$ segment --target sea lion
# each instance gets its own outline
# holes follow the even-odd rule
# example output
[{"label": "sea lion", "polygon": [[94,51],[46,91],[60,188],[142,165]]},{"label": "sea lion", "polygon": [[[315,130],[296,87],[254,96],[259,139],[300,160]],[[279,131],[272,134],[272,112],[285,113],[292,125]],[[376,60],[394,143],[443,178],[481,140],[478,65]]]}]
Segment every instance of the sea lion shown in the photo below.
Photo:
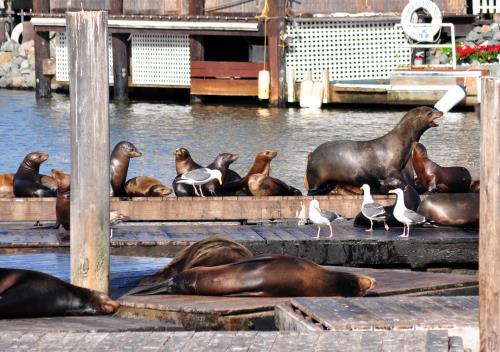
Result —
[{"label": "sea lion", "polygon": [[166,197],[171,194],[173,190],[169,187],[165,186],[161,181],[155,178],[148,176],[139,176],[126,181],[124,189],[126,195],[132,197]]},{"label": "sea lion", "polygon": [[202,240],[196,242],[185,248],[178,253],[167,266],[153,275],[145,277],[140,281],[140,285],[152,284],[161,282],[171,278],[175,275],[191,268],[202,266],[208,267],[221,265],[231,263],[243,258],[252,257],[252,252],[244,246],[231,240],[218,236],[210,236]]},{"label": "sea lion", "polygon": [[0,198],[9,198],[14,197],[14,190],[13,183],[15,174],[13,173],[6,173],[4,174],[0,174]]},{"label": "sea lion", "polygon": [[17,197],[56,197],[56,192],[41,183],[41,176],[39,173],[40,164],[48,159],[48,154],[41,152],[32,152],[25,156],[16,173],[13,180],[14,194]]},{"label": "sea lion", "polygon": [[223,189],[225,195],[231,193],[235,195],[252,195],[248,189],[248,180],[251,175],[258,174],[262,174],[269,177],[270,171],[270,163],[277,155],[277,151],[270,151],[268,150],[257,153],[254,160],[252,165],[246,175],[240,180],[236,182],[232,181],[224,182]]},{"label": "sea lion", "polygon": [[187,185],[182,183],[178,183],[177,181],[181,176],[183,174],[193,170],[202,168],[202,166],[194,161],[191,156],[189,151],[185,148],[177,148],[174,153],[175,157],[175,162],[177,175],[172,184],[173,191],[177,197],[194,197],[195,195],[193,188]]},{"label": "sea lion", "polygon": [[469,171],[463,167],[442,167],[436,163],[429,159],[426,148],[420,143],[414,143],[412,154],[412,164],[418,179],[418,189],[422,193],[428,193],[436,191],[442,193],[464,193],[469,192],[471,183],[471,176]]},{"label": "sea lion", "polygon": [[[234,182],[235,180],[234,171],[231,173],[229,173],[229,165],[231,164],[239,158],[239,155],[235,154],[227,153],[220,153],[215,159],[212,163],[207,166],[208,169],[217,170],[221,171],[222,177],[222,181],[224,185],[227,179],[229,174],[233,175],[231,176]],[[220,196],[224,195],[223,191],[220,184],[215,180],[202,186],[202,190],[205,195]]]},{"label": "sea lion", "polygon": [[435,120],[443,115],[443,113],[429,107],[417,107],[406,113],[395,128],[385,135],[374,140],[362,141],[341,140],[323,143],[314,150],[308,159],[306,173],[309,195],[326,194],[338,184],[346,184],[360,186],[365,183],[370,185],[372,189],[404,187],[405,183],[402,171],[406,165],[411,155],[412,144],[420,139],[421,136],[428,128],[438,126]]},{"label": "sea lion", "polygon": [[[406,185],[403,189],[404,198],[404,202],[406,207],[411,210],[416,211],[419,206],[420,202],[420,197],[417,191],[410,185]],[[384,206],[386,217],[385,223],[390,227],[397,227],[401,226],[401,222],[397,221],[393,214],[395,205],[395,203],[389,206]],[[361,212],[357,214],[354,220],[354,226],[361,226],[365,227],[370,226],[370,222]],[[374,228],[381,227],[384,225],[382,222],[374,222],[373,225]]]},{"label": "sea lion", "polygon": [[114,313],[119,308],[119,303],[110,299],[106,294],[73,285],[47,274],[29,270],[0,268],[0,319],[14,319],[72,315],[93,315]]},{"label": "sea lion", "polygon": [[121,141],[116,145],[111,154],[110,159],[110,172],[111,192],[111,196],[121,196],[125,195],[124,191],[124,187],[127,175],[129,164],[130,158],[140,157],[142,154],[131,142]]},{"label": "sea lion", "polygon": [[266,176],[262,174],[252,174],[248,179],[248,187],[249,191],[252,196],[293,196],[302,195],[301,191],[293,187],[288,185],[280,180],[270,176]]},{"label": "sea lion", "polygon": [[476,227],[479,225],[479,210],[480,198],[478,193],[434,193],[425,197],[418,208],[417,212],[424,216],[427,220],[437,225],[447,226]]},{"label": "sea lion", "polygon": [[480,180],[473,180],[471,183],[470,187],[469,192],[474,193],[480,193]]},{"label": "sea lion", "polygon": [[70,230],[70,184],[71,180],[70,175],[66,173],[61,170],[55,169],[51,170],[52,177],[56,180],[58,187],[57,191],[56,210],[56,223],[54,228],[58,228],[62,225],[65,230]]},{"label": "sea lion", "polygon": [[150,286],[135,288],[128,294],[146,294],[167,293],[171,294],[253,296],[282,297],[363,296],[376,284],[376,280],[367,276],[329,270],[324,268],[308,260],[289,256],[272,255],[274,256],[260,256],[243,259],[229,264],[211,267],[198,267],[184,271],[165,281]]}]

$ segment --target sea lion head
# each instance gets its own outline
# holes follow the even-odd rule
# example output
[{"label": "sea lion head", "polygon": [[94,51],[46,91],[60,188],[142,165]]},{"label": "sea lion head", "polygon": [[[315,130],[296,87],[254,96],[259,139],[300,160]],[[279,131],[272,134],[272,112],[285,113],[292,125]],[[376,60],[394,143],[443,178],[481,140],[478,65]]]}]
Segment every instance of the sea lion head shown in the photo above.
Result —
[{"label": "sea lion head", "polygon": [[49,155],[46,153],[40,152],[36,151],[38,152],[32,152],[26,155],[23,162],[29,166],[37,166],[39,165],[48,159]]},{"label": "sea lion head", "polygon": [[417,131],[421,134],[428,129],[432,127],[437,127],[438,125],[435,120],[443,116],[443,112],[437,110],[430,107],[425,106],[421,106],[410,110],[409,112],[404,115],[399,124],[399,126],[404,126]]},{"label": "sea lion head", "polygon": [[68,190],[70,187],[70,174],[64,172],[64,171],[57,169],[52,169],[51,172],[52,177],[56,180],[57,186],[59,190]]},{"label": "sea lion head", "polygon": [[173,191],[171,188],[163,185],[155,185],[151,187],[148,193],[149,195],[154,196],[166,197],[170,195]]},{"label": "sea lion head", "polygon": [[228,166],[239,158],[239,155],[235,154],[227,153],[220,153],[216,158],[213,163],[215,167],[226,167]]},{"label": "sea lion head", "polygon": [[266,150],[267,151],[263,151],[259,153],[258,152],[258,157],[260,157],[268,160],[272,160],[277,156],[277,152],[276,151],[272,151]]},{"label": "sea lion head", "polygon": [[373,278],[367,276],[361,275],[357,275],[357,282],[359,291],[359,295],[357,296],[365,296],[369,290],[375,287],[376,285],[376,280]]},{"label": "sea lion head", "polygon": [[105,314],[110,314],[115,313],[118,309],[120,305],[118,302],[113,300],[103,293],[96,291],[92,291],[92,300],[91,304],[96,313]]},{"label": "sea lion head", "polygon": [[130,158],[138,157],[142,156],[142,154],[132,143],[125,141],[120,141],[115,147],[113,151],[113,153],[119,153]]},{"label": "sea lion head", "polygon": [[176,162],[177,161],[184,161],[190,158],[191,157],[189,152],[187,149],[180,147],[182,148],[177,148],[174,153]]}]

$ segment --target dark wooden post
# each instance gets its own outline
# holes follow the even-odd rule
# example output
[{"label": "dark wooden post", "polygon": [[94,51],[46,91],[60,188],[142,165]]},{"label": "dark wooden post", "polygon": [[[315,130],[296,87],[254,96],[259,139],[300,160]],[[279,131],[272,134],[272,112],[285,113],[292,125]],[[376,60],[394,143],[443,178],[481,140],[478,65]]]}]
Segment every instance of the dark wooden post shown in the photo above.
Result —
[{"label": "dark wooden post", "polygon": [[267,29],[269,57],[270,83],[270,97],[269,101],[271,105],[276,105],[281,106],[285,104],[286,80],[285,75],[286,77],[284,58],[284,53],[280,45],[280,32],[284,32],[285,28],[285,20],[286,0],[269,0],[269,16],[270,18],[267,24]]},{"label": "dark wooden post", "polygon": [[[119,100],[124,101],[128,100],[128,70],[129,64],[128,47],[128,43],[127,41],[129,34],[123,33],[112,33],[112,40],[113,64],[113,75],[114,83],[113,96],[114,100]],[[110,13],[114,15],[119,15],[123,14],[123,0],[111,0],[111,9]]]},{"label": "dark wooden post", "polygon": [[70,89],[71,147],[72,168],[71,173],[71,212],[70,216],[71,226],[71,283],[107,293],[109,277],[109,196],[110,189],[109,172],[109,112],[108,29],[108,14],[103,11],[79,11],[66,14],[68,44]]},{"label": "dark wooden post", "polygon": [[500,91],[500,78],[486,77],[482,79],[481,104],[481,142],[480,219],[479,275],[480,283],[480,333],[481,351],[500,351],[500,345],[500,218]]},{"label": "dark wooden post", "polygon": [[[203,36],[190,35],[189,39],[190,49],[190,61],[204,61],[204,49]],[[189,0],[189,7],[188,12],[189,16],[200,16],[204,15],[205,7],[205,0]],[[200,97],[196,96],[191,96],[191,102],[196,103],[201,101]]]},{"label": "dark wooden post", "polygon": [[[36,31],[34,40],[35,54],[35,66],[36,88],[36,97],[51,97],[51,77],[43,75],[43,61],[50,58],[49,32],[40,32]],[[33,11],[36,13],[50,13],[50,0],[33,0]]]}]

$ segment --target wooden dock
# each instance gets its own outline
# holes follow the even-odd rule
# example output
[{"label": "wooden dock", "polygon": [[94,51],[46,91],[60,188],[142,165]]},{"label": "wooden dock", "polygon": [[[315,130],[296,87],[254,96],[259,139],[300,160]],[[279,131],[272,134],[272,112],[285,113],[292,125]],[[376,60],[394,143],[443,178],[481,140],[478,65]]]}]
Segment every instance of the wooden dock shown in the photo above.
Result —
[{"label": "wooden dock", "polygon": [[[273,253],[291,255],[309,259],[324,265],[399,267],[408,267],[421,270],[429,267],[466,268],[477,269],[478,257],[478,230],[451,228],[412,228],[411,238],[405,239],[396,237],[401,233],[402,228],[393,228],[386,232],[382,229],[367,234],[364,228],[354,227],[351,221],[333,223],[334,238],[330,239],[326,236],[328,230],[322,229],[322,238],[318,240],[314,239],[318,228],[313,225],[299,226],[295,223],[266,225],[177,224],[135,224],[129,223],[120,225],[113,230],[112,253],[123,255],[157,257],[171,257],[187,245],[211,235],[219,234],[244,244],[256,254]],[[0,254],[35,252],[55,252],[64,253],[68,251],[69,243],[66,230],[38,229],[32,227],[32,223],[11,223],[0,225]]]}]

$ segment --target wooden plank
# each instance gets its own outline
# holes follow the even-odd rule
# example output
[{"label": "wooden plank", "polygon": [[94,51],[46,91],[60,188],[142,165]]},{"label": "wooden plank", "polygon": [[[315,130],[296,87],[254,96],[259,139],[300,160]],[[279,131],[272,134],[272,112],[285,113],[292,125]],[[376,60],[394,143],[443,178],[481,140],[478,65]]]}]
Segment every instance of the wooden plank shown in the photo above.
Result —
[{"label": "wooden plank", "polygon": [[480,256],[479,260],[480,278],[480,310],[481,350],[488,351],[496,350],[496,346],[500,346],[500,336],[498,332],[500,328],[500,284],[496,278],[500,268],[500,259],[498,255],[500,248],[500,239],[497,233],[500,228],[500,158],[497,151],[500,140],[500,79],[492,77],[482,78],[481,125],[481,184],[480,205]]},{"label": "wooden plank", "polygon": [[[44,61],[50,58],[50,54],[49,31],[45,32],[36,32],[34,37],[35,57],[35,68],[36,86],[35,88],[37,97],[51,97],[51,76],[43,75],[43,65]],[[33,3],[33,11],[40,13],[50,13],[50,5],[49,1],[43,0],[35,0]]]},{"label": "wooden plank", "polygon": [[285,51],[280,48],[280,32],[285,32],[284,20],[286,7],[286,0],[276,0],[269,3],[269,14],[270,18],[267,22],[267,40],[269,56],[270,85],[270,90],[269,103],[273,105],[277,105],[281,106],[285,104],[286,99],[285,94],[286,89],[285,72],[285,64],[284,59],[285,55]]},{"label": "wooden plank", "polygon": [[253,62],[236,62],[214,61],[191,61],[191,77],[198,78],[252,78],[256,79],[258,76],[258,72],[263,68],[263,63]]},{"label": "wooden plank", "polygon": [[[129,65],[128,44],[128,40],[129,35],[120,33],[114,33],[112,36],[113,74],[113,96],[114,100],[124,101],[128,101],[128,86],[129,74],[128,69]],[[110,14],[115,15],[123,15],[123,0],[111,0],[111,9]]]},{"label": "wooden plank", "polygon": [[72,283],[84,287],[107,293],[109,284],[109,192],[110,188],[109,175],[109,95],[108,68],[108,12],[79,12],[68,12],[66,16],[68,41],[70,88],[70,104],[72,159],[71,186],[71,212],[70,217],[71,225]]},{"label": "wooden plank", "polygon": [[191,79],[191,95],[209,95],[232,96],[258,96],[258,84],[257,80],[243,80],[237,79],[233,80],[211,79]]}]

